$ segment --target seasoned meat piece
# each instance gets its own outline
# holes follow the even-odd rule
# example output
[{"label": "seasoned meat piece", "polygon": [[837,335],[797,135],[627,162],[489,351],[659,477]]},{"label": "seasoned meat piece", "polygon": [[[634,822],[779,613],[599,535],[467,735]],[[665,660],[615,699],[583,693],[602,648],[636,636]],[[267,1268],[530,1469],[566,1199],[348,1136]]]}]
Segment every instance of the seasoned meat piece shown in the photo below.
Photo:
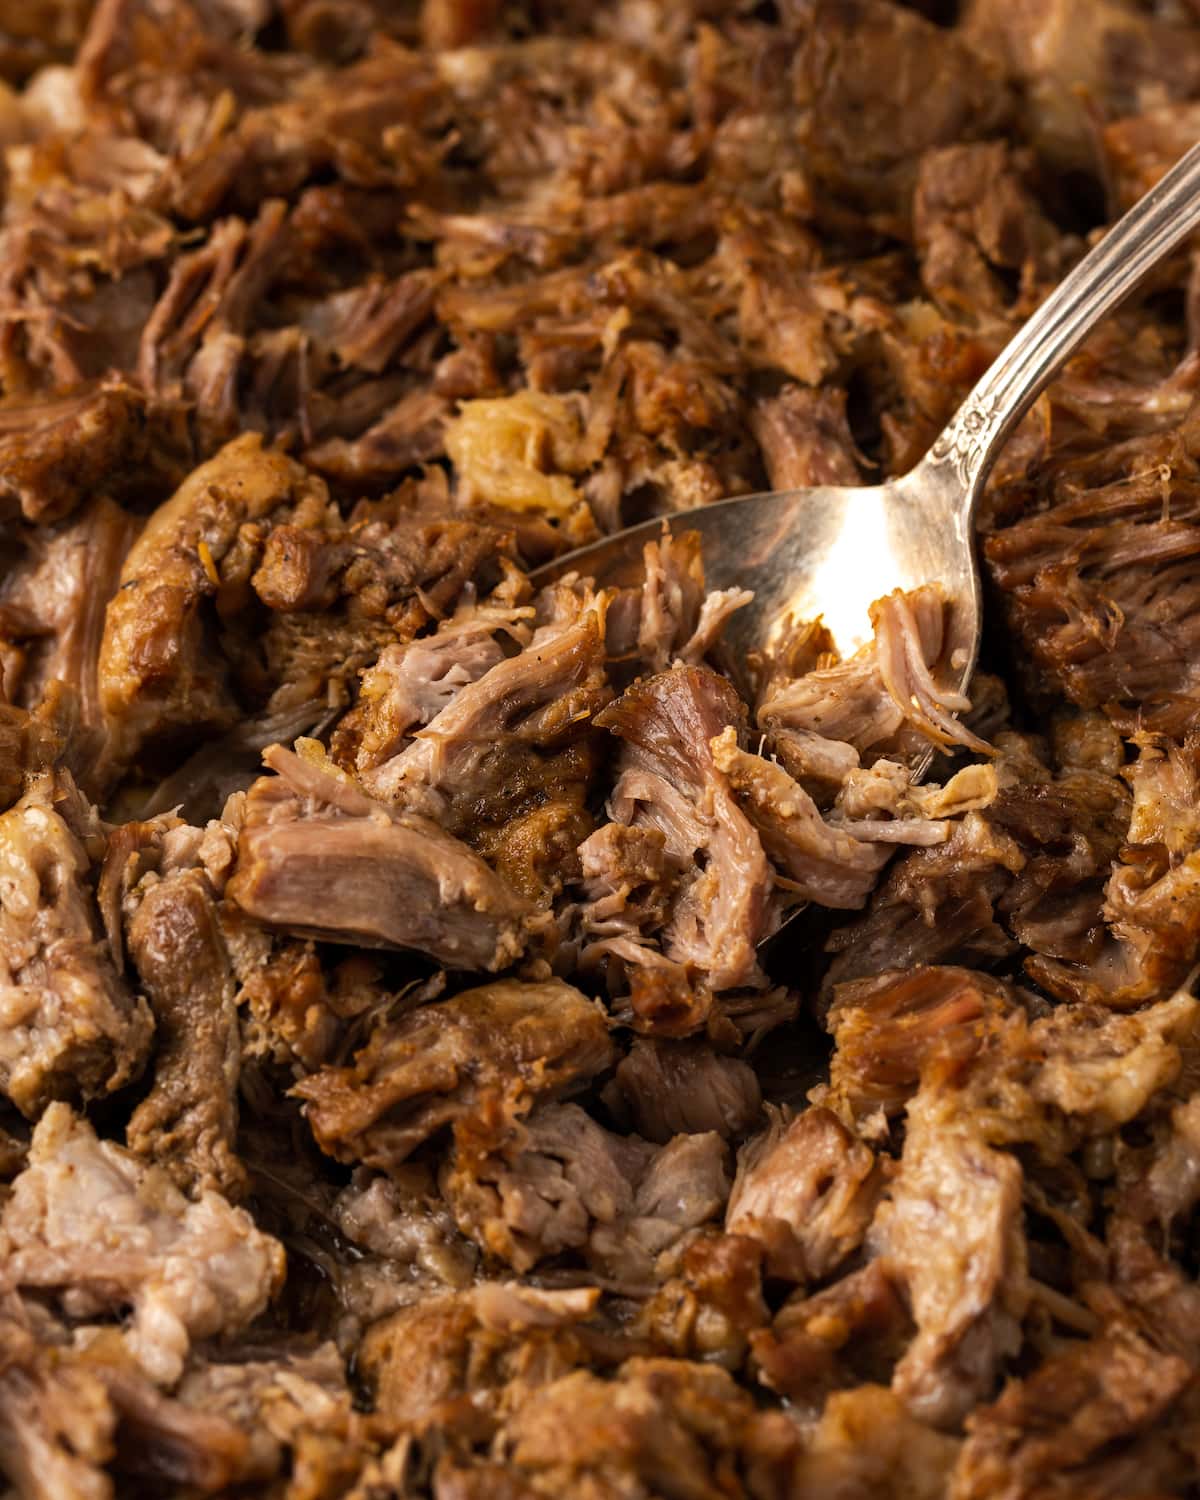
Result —
[{"label": "seasoned meat piece", "polygon": [[1095,121],[1137,113],[1140,99],[1156,103],[1161,97],[1184,98],[1194,95],[1200,83],[1200,43],[1193,27],[1171,23],[1122,0],[1020,0],[1011,6],[999,0],[971,0],[965,11],[962,30],[967,41],[1000,64],[1021,85],[1025,98],[1023,116],[1048,167],[1055,171],[1095,168]]},{"label": "seasoned meat piece", "polygon": [[517,1124],[498,1150],[490,1135],[478,1146],[466,1126],[456,1131],[456,1157],[442,1176],[442,1190],[454,1209],[460,1229],[495,1256],[524,1272],[542,1259],[566,1249],[584,1249],[612,1273],[637,1281],[648,1276],[654,1258],[684,1233],[711,1218],[723,1204],[728,1192],[723,1146],[716,1135],[680,1136],[659,1151],[637,1137],[619,1137],[601,1128],[576,1105],[545,1106],[524,1123]]},{"label": "seasoned meat piece", "polygon": [[1043,279],[1059,235],[1031,197],[1022,180],[1020,163],[1004,143],[946,146],[923,156],[913,200],[913,226],[925,289],[948,317],[965,316],[982,320],[1006,316],[1012,299],[1003,279],[1005,272],[1018,274],[1024,296]]},{"label": "seasoned meat piece", "polygon": [[1073,1345],[1049,1357],[1032,1376],[1010,1384],[998,1400],[974,1414],[947,1493],[955,1500],[982,1500],[1000,1493],[1018,1498],[1043,1493],[1067,1471],[1072,1494],[1111,1495],[1167,1493],[1179,1483],[1182,1455],[1173,1454],[1164,1433],[1157,1442],[1128,1444],[1140,1434],[1161,1431],[1164,1414],[1193,1377],[1189,1366],[1180,1358],[1159,1353],[1135,1334],[1118,1326],[1113,1332]]},{"label": "seasoned meat piece", "polygon": [[144,397],[131,385],[111,379],[89,389],[31,402],[10,402],[0,405],[0,510],[19,511],[28,521],[45,524],[62,519],[97,493],[135,497],[144,489],[152,489],[154,479],[178,483],[188,454],[182,438],[173,444],[170,420],[148,412]]},{"label": "seasoned meat piece", "polygon": [[826,1023],[837,1043],[831,1061],[828,1103],[853,1125],[867,1122],[878,1110],[889,1116],[900,1112],[915,1092],[926,1067],[934,1057],[948,1061],[966,1061],[977,1055],[986,1038],[1013,1008],[1004,986],[963,968],[920,967],[908,972],[883,973],[878,978],[837,985]]},{"label": "seasoned meat piece", "polygon": [[60,1102],[49,1106],[35,1130],[27,1168],[14,1184],[0,1219],[0,1235],[9,1276],[16,1285],[59,1292],[65,1309],[78,1318],[133,1304],[133,1321],[125,1336],[131,1353],[150,1378],[169,1385],[181,1374],[191,1341],[241,1329],[261,1312],[284,1278],[284,1255],[279,1243],[257,1230],[249,1216],[211,1191],[190,1204],[159,1167],[146,1166],[114,1142],[98,1141],[90,1125]]},{"label": "seasoned meat piece", "polygon": [[520,1117],[534,1101],[569,1094],[610,1065],[613,1056],[602,1009],[561,980],[532,984],[507,979],[422,1008],[393,1023],[380,1026],[349,1067],[327,1067],[295,1086],[318,1144],[333,1156],[386,1168],[405,1159],[424,1139],[457,1120],[478,1121],[483,1129],[503,1129],[503,1118],[492,1125],[493,1115]]},{"label": "seasoned meat piece", "polygon": [[813,901],[830,908],[855,908],[863,906],[892,850],[884,843],[867,842],[825,821],[808,793],[777,763],[738,748],[736,732],[731,726],[710,742],[714,763],[727,776],[732,789],[761,838],[764,848],[787,879],[786,889],[801,901]]},{"label": "seasoned meat piece", "polygon": [[[519,1407],[502,1429],[503,1448],[517,1476],[529,1478],[540,1493],[653,1494],[687,1496],[691,1500],[714,1500],[731,1489],[720,1478],[735,1475],[742,1462],[751,1462],[760,1423],[770,1423],[769,1416],[756,1416],[750,1398],[725,1371],[711,1365],[681,1360],[631,1359],[609,1381],[582,1369],[558,1379]],[[781,1466],[798,1442],[783,1429],[770,1428],[778,1446],[772,1456]]]},{"label": "seasoned meat piece", "polygon": [[153,1023],[144,999],[132,996],[115,969],[86,882],[90,860],[69,820],[80,799],[65,773],[60,777],[43,776],[0,820],[0,957],[3,967],[0,1087],[28,1117],[35,1118],[51,1099],[73,1097],[94,1098],[122,1087],[140,1070],[148,1050]]},{"label": "seasoned meat piece", "polygon": [[385,648],[374,666],[363,674],[358,705],[342,722],[334,742],[334,754],[348,759],[352,748],[354,768],[360,773],[372,771],[401,752],[413,734],[427,725],[467,687],[504,661],[508,642],[524,648],[529,642],[534,611],[531,605],[466,601],[430,635]]},{"label": "seasoned meat piece", "polygon": [[41,1346],[22,1309],[10,1292],[0,1313],[0,1470],[22,1500],[109,1500],[113,1487],[103,1468],[114,1452],[115,1415],[102,1381],[80,1362],[59,1358],[59,1352]]},{"label": "seasoned meat piece", "polygon": [[[1180,737],[1194,718],[1200,693],[1196,671],[1198,619],[1194,560],[1200,547],[1200,492],[1196,454],[1200,437],[1190,419],[1173,432],[1153,435],[1170,411],[1167,389],[1152,384],[1137,391],[1150,404],[1138,424],[1141,441],[1115,446],[1108,472],[1078,474],[1061,487],[1052,479],[1063,460],[1053,454],[1045,501],[989,536],[984,548],[988,566],[1002,596],[1006,618],[1028,660],[1069,701],[1083,708],[1103,708],[1125,733],[1155,729]],[[1104,403],[1087,403],[1105,422]]]},{"label": "seasoned meat piece", "polygon": [[665,534],[660,541],[648,542],[643,549],[644,581],[640,590],[622,589],[613,601],[606,618],[606,642],[608,654],[619,661],[633,660],[650,672],[661,672],[676,660],[698,666],[719,639],[725,620],[752,597],[748,591],[736,589],[705,592],[700,534],[687,532],[680,534]]},{"label": "seasoned meat piece", "polygon": [[220,1424],[233,1429],[244,1448],[236,1475],[242,1482],[255,1481],[261,1484],[303,1465],[310,1468],[316,1483],[321,1478],[349,1480],[355,1477],[365,1454],[360,1418],[354,1413],[343,1362],[332,1342],[314,1348],[306,1344],[295,1350],[285,1349],[282,1357],[234,1363],[204,1363],[189,1370],[181,1381],[174,1409],[187,1422]]},{"label": "seasoned meat piece", "polygon": [[874,1500],[942,1500],[959,1449],[956,1441],[915,1418],[890,1391],[867,1383],[857,1389],[831,1394],[792,1478],[795,1494],[813,1497],[835,1495]]},{"label": "seasoned meat piece", "polygon": [[944,747],[956,743],[980,752],[990,749],[950,714],[968,708],[968,699],[938,688],[929,670],[937,663],[942,651],[945,603],[938,589],[928,586],[905,595],[898,591],[871,605],[874,640],[849,660],[829,667],[819,666],[771,685],[758,704],[757,719],[762,728],[808,731],[864,751],[876,747],[906,746],[897,736],[906,726],[921,739]]},{"label": "seasoned meat piece", "polygon": [[[581,599],[565,586],[552,594],[555,617],[538,628],[523,652],[500,662],[466,686],[420,731],[410,745],[360,778],[372,795],[433,820],[474,845],[527,894],[536,898],[553,895],[561,886],[560,866],[592,828],[584,803],[594,757],[592,718],[611,697],[604,670],[604,598]],[[530,836],[527,819],[540,813],[544,836],[530,852],[521,845]]]},{"label": "seasoned meat piece", "polygon": [[[7,574],[0,596],[0,633],[9,662],[4,672],[4,689],[9,701],[33,709],[46,699],[51,682],[62,683],[76,698],[81,728],[99,732],[102,720],[98,691],[97,671],[106,604],[116,592],[122,565],[136,531],[135,519],[106,498],[91,502],[77,519],[55,531],[28,532],[28,556]],[[12,652],[20,652],[20,668],[13,671]]]},{"label": "seasoned meat piece", "polygon": [[826,388],[811,390],[796,384],[786,386],[778,395],[761,399],[754,407],[750,419],[754,436],[761,447],[771,489],[787,489],[821,485],[858,485],[861,481],[855,446],[846,418],[844,392]]},{"label": "seasoned meat piece", "polygon": [[612,947],[612,939],[640,939],[650,935],[666,922],[675,881],[667,874],[666,841],[660,829],[609,823],[596,830],[578,846],[583,900],[579,908],[579,924],[589,942],[580,956],[586,965]]},{"label": "seasoned meat piece", "polygon": [[156,1020],[156,1051],[151,1091],[132,1114],[126,1129],[126,1144],[142,1158],[165,1168],[177,1184],[192,1194],[214,1188],[236,1197],[245,1187],[245,1172],[235,1153],[240,1040],[233,978],[208,880],[201,870],[192,870],[169,876],[146,891],[128,928],[129,953]]},{"label": "seasoned meat piece", "polygon": [[548,1105],[514,1128],[514,1137],[499,1153],[492,1151],[477,1157],[462,1131],[453,1163],[444,1171],[440,1185],[461,1230],[490,1254],[524,1273],[545,1257],[585,1246],[595,1226],[628,1220],[634,1215],[635,1187],[653,1156],[653,1148],[636,1137],[619,1137],[603,1129],[575,1104]]},{"label": "seasoned meat piece", "polygon": [[664,835],[667,857],[682,886],[661,939],[667,957],[698,969],[716,991],[746,983],[756,977],[755,945],[767,932],[770,875],[763,849],[753,828],[733,799],[726,779],[715,763],[709,744],[723,729],[742,715],[741,706],[728,684],[703,668],[681,667],[638,682],[599,716],[597,722],[624,741],[609,809],[618,822],[657,829]]},{"label": "seasoned meat piece", "polygon": [[1022,1170],[1014,1156],[987,1147],[968,1117],[960,1117],[953,1095],[933,1088],[920,1092],[908,1107],[906,1138],[899,1171],[870,1231],[869,1250],[883,1258],[884,1269],[904,1286],[918,1333],[896,1368],[892,1387],[915,1415],[935,1425],[955,1425],[992,1389],[1000,1361],[1020,1346],[1020,1323],[1028,1297],[1025,1236],[1022,1224]]},{"label": "seasoned meat piece", "polygon": [[936,27],[911,11],[874,0],[820,0],[809,8],[793,79],[810,158],[821,185],[851,201],[895,217],[906,209],[917,157],[931,147],[986,135],[1004,120],[1008,102],[1001,80],[993,70],[955,34]]},{"label": "seasoned meat piece", "polygon": [[1109,931],[1088,963],[1073,966],[1041,955],[1027,964],[1033,977],[1058,994],[1112,1006],[1128,1007],[1165,996],[1183,984],[1200,951],[1200,835],[1196,815],[1197,793],[1200,788],[1200,739],[1193,730],[1182,747],[1142,736],[1138,761],[1124,773],[1135,790],[1127,840],[1106,884],[1101,914]]},{"label": "seasoned meat piece", "polygon": [[194,471],[169,501],[155,512],[125,561],[117,594],[109,605],[99,660],[99,694],[110,732],[110,754],[119,766],[131,760],[148,740],[165,734],[225,727],[235,718],[221,667],[206,644],[201,604],[224,590],[245,585],[231,577],[246,565],[240,555],[254,524],[275,517],[304,515],[311,524],[325,517],[327,498],[323,484],[282,454],[263,449],[259,435],[248,434],[227,445],[217,457]]},{"label": "seasoned meat piece", "polygon": [[654,1154],[636,1186],[632,1215],[624,1222],[600,1223],[590,1239],[589,1256],[607,1274],[636,1283],[648,1281],[655,1259],[679,1243],[689,1232],[719,1217],[729,1196],[728,1151],[719,1135],[712,1133],[680,1135]]},{"label": "seasoned meat piece", "polygon": [[873,1154],[826,1108],[812,1108],[790,1119],[774,1111],[767,1131],[742,1148],[726,1214],[726,1232],[755,1238],[766,1250],[765,1269],[771,1275],[797,1281],[820,1280],[829,1276],[861,1244],[874,1213],[885,1179]]},{"label": "seasoned meat piece", "polygon": [[734,1372],[743,1366],[751,1337],[770,1320],[762,1287],[762,1249],[752,1240],[707,1228],[689,1236],[663,1257],[663,1268],[673,1271],[640,1310],[634,1331],[648,1338],[656,1350],[685,1358],[702,1358]]},{"label": "seasoned meat piece", "polygon": [[878,1382],[890,1379],[892,1369],[913,1335],[913,1327],[900,1293],[876,1259],[812,1295],[797,1290],[785,1301],[768,1328],[753,1332],[750,1340],[756,1375],[761,1383],[792,1400],[801,1410],[819,1411],[832,1390],[865,1381]]},{"label": "seasoned meat piece", "polygon": [[907,965],[953,961],[988,964],[1010,955],[1021,942],[1036,950],[1028,965],[1031,975],[1054,992],[1070,994],[1069,983],[1057,979],[1061,966],[1044,961],[1050,955],[1083,963],[1097,955],[1104,940],[1101,912],[1105,885],[1125,831],[1129,805],[1125,789],[1114,776],[1093,770],[1065,768],[1055,777],[1041,764],[1016,758],[1017,743],[1002,735],[1004,787],[983,812],[968,812],[943,846],[907,853],[882,882],[864,919],[840,930],[830,942],[837,954],[825,986],[894,968],[900,955]]},{"label": "seasoned meat piece", "polygon": [[288,930],[366,946],[413,948],[456,968],[497,971],[519,957],[536,926],[530,906],[495,875],[470,849],[424,818],[394,813],[338,777],[340,773],[275,746],[263,758],[279,775],[257,781],[247,796],[245,818],[238,840],[238,865],[228,888],[228,897],[253,918]]},{"label": "seasoned meat piece", "polygon": [[727,1139],[741,1137],[759,1121],[763,1101],[757,1077],[747,1062],[717,1053],[706,1041],[665,1041],[636,1038],[629,1052],[616,1067],[614,1088],[605,1096],[611,1107],[618,1103],[630,1118],[638,1134],[663,1145],[677,1134],[713,1131]]},{"label": "seasoned meat piece", "polygon": [[419,1431],[444,1424],[451,1426],[537,1398],[539,1390],[584,1361],[587,1352],[572,1328],[589,1317],[599,1297],[594,1289],[538,1291],[513,1283],[488,1282],[470,1291],[427,1299],[374,1325],[362,1342],[359,1368],[374,1392],[377,1411],[396,1428]]}]

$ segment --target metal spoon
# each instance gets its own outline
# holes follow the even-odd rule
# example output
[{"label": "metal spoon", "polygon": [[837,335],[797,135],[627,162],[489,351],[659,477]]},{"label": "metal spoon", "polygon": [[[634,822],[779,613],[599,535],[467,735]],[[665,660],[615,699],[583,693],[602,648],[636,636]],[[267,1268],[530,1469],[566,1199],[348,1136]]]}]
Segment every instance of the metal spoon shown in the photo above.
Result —
[{"label": "metal spoon", "polygon": [[[754,601],[734,614],[724,633],[732,661],[745,661],[748,652],[768,649],[791,620],[823,619],[844,659],[872,637],[867,611],[872,602],[893,590],[939,582],[949,605],[944,649],[934,674],[940,686],[963,691],[976,663],[981,630],[980,580],[973,545],[973,514],[992,464],[1016,424],[1070,355],[1155,265],[1200,223],[1200,148],[1197,144],[1111,229],[1049,296],[989,368],[923,459],[908,474],[873,487],[812,487],[732,499],[666,517],[672,532],[700,532],[708,588],[742,587],[754,591]],[[640,582],[643,546],[662,533],[663,519],[655,518],[565,555],[534,573],[534,582],[546,582],[573,570],[603,585]]]}]

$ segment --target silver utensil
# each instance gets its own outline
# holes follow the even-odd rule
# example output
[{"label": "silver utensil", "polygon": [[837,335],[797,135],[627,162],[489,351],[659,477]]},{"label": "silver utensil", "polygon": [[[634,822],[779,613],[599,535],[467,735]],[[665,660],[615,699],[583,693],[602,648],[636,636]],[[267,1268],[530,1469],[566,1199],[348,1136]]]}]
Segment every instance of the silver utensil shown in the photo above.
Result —
[{"label": "silver utensil", "polygon": [[[867,609],[875,600],[897,588],[909,590],[934,581],[942,586],[949,613],[942,658],[933,670],[940,687],[965,690],[976,662],[981,632],[981,587],[973,543],[973,515],[990,469],[1005,441],[1040,392],[1093,329],[1200,221],[1200,148],[1197,144],[1104,236],[1043,303],[995,360],[923,459],[908,474],[871,487],[822,486],[736,498],[668,516],[667,525],[676,533],[693,530],[701,535],[708,588],[742,587],[754,591],[754,601],[733,615],[724,634],[733,662],[772,645],[789,620],[823,619],[844,659],[872,638]],[[604,585],[640,581],[643,545],[662,533],[663,520],[657,517],[565,555],[532,575],[540,584],[573,570]]]}]

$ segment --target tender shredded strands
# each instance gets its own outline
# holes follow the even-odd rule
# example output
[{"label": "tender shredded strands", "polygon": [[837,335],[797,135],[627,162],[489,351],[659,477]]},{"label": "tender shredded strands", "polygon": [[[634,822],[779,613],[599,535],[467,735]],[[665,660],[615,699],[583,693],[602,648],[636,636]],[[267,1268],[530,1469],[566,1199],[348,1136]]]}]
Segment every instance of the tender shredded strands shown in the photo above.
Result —
[{"label": "tender shredded strands", "polygon": [[[796,619],[748,661],[734,654],[745,590],[708,590],[699,535],[665,521],[692,507],[775,487],[871,482],[912,468],[1012,333],[1078,259],[1102,217],[1149,188],[1200,133],[1200,3],[1175,0],[7,0],[0,21],[0,1495],[29,1500],[1163,1500],[1196,1492],[1200,1379],[1200,269],[1185,246],[1089,340],[1007,443],[979,510],[988,613],[981,670],[960,695],[938,583],[875,601],[873,640],[843,661],[821,620]],[[660,528],[618,588],[575,573],[539,590],[531,572],[579,544],[649,518]]]}]

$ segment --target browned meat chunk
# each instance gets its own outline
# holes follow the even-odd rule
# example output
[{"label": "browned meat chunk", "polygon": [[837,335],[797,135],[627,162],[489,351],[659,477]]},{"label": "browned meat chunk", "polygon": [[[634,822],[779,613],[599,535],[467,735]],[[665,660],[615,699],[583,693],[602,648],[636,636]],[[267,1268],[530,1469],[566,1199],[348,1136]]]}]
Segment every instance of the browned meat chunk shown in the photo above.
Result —
[{"label": "browned meat chunk", "polygon": [[748,1143],[739,1154],[738,1167],[726,1215],[726,1231],[751,1237],[764,1246],[767,1273],[799,1282],[825,1279],[860,1246],[873,1217],[885,1180],[874,1156],[829,1110],[813,1107],[789,1121],[776,1113],[766,1133]]},{"label": "browned meat chunk", "polygon": [[[541,1390],[536,1399],[524,1403],[502,1429],[505,1448],[517,1476],[531,1480],[536,1492],[576,1492],[686,1495],[691,1500],[718,1500],[720,1475],[736,1473],[741,1463],[752,1464],[760,1423],[770,1424],[770,1417],[756,1417],[751,1401],[726,1372],[711,1365],[679,1360],[634,1359],[621,1366],[613,1380],[604,1380],[587,1371],[575,1371]],[[798,1444],[782,1428],[768,1427],[777,1444],[772,1456],[782,1469]],[[764,1461],[771,1448],[763,1433]]]},{"label": "browned meat chunk", "polygon": [[256,1229],[250,1217],[211,1191],[190,1204],[159,1167],[146,1166],[117,1144],[98,1140],[91,1127],[64,1104],[50,1105],[35,1130],[27,1168],[17,1179],[0,1218],[0,1237],[8,1274],[15,1285],[59,1292],[65,1308],[78,1318],[132,1305],[134,1318],[124,1337],[131,1353],[151,1379],[172,1384],[182,1372],[191,1340],[239,1330],[260,1313],[284,1279],[284,1254],[278,1243]]},{"label": "browned meat chunk", "polygon": [[0,962],[3,966],[0,1010],[0,1087],[25,1114],[34,1119],[52,1098],[96,1097],[120,1088],[139,1072],[148,1050],[153,1023],[144,1001],[131,995],[114,967],[86,881],[90,859],[69,820],[81,804],[73,786],[45,775],[0,821]]},{"label": "browned meat chunk", "polygon": [[891,1371],[913,1334],[912,1324],[900,1294],[877,1259],[812,1295],[797,1290],[786,1300],[768,1328],[754,1332],[750,1340],[757,1379],[771,1389],[790,1398],[802,1410],[818,1411],[832,1390],[865,1382],[890,1380]]},{"label": "browned meat chunk", "polygon": [[568,1249],[584,1249],[610,1272],[636,1282],[649,1277],[654,1259],[687,1232],[719,1213],[728,1193],[724,1146],[715,1134],[679,1136],[659,1151],[637,1137],[619,1137],[601,1128],[577,1105],[549,1105],[517,1125],[499,1150],[489,1139],[481,1150],[465,1127],[458,1130],[455,1160],[442,1179],[443,1192],[454,1209],[459,1227],[492,1255],[525,1272],[542,1259]]},{"label": "browned meat chunk", "polygon": [[107,1500],[113,1489],[103,1467],[114,1454],[115,1416],[102,1380],[77,1362],[60,1359],[58,1351],[43,1347],[19,1304],[10,1296],[0,1318],[0,1334],[4,1352],[0,1364],[0,1469],[22,1500]]},{"label": "browned meat chunk", "polygon": [[[27,557],[9,572],[0,595],[0,635],[3,639],[4,691],[9,700],[34,710],[53,693],[56,682],[69,690],[77,707],[80,726],[92,732],[95,741],[103,723],[98,694],[97,669],[106,605],[117,589],[121,566],[137,529],[135,519],[106,498],[91,502],[77,519],[53,532],[29,534]],[[93,755],[97,747],[93,742],[86,747]]]},{"label": "browned meat chunk", "polygon": [[713,1131],[727,1138],[737,1138],[752,1129],[761,1116],[762,1098],[757,1076],[749,1065],[738,1058],[723,1056],[702,1040],[664,1041],[639,1038],[616,1068],[613,1098],[627,1112],[638,1135],[663,1145],[677,1134]]},{"label": "browned meat chunk", "polygon": [[130,956],[157,1022],[152,1089],[130,1118],[125,1137],[130,1148],[145,1159],[166,1168],[178,1185],[191,1193],[215,1188],[234,1196],[245,1186],[245,1173],[235,1154],[240,1040],[233,978],[207,876],[195,869],[171,876],[148,888],[127,929]]},{"label": "browned meat chunk", "polygon": [[844,393],[826,390],[811,390],[791,384],[778,395],[758,402],[752,416],[754,434],[760,445],[772,489],[786,489],[825,484],[855,485],[861,482],[853,440],[846,421]]},{"label": "browned meat chunk", "polygon": [[391,1425],[417,1431],[444,1424],[449,1426],[521,1403],[583,1361],[587,1352],[572,1327],[588,1317],[598,1299],[594,1289],[539,1291],[511,1283],[488,1282],[471,1291],[427,1299],[375,1324],[362,1343],[361,1371],[373,1389],[378,1409]]},{"label": "browned meat chunk", "polygon": [[999,1493],[1023,1498],[1045,1492],[1046,1483],[1058,1486],[1059,1476],[1067,1476],[1071,1495],[1164,1494],[1179,1484],[1185,1462],[1166,1439],[1130,1444],[1140,1433],[1152,1434],[1170,1406],[1192,1379],[1192,1371],[1182,1359],[1158,1353],[1139,1337],[1118,1327],[1113,1333],[1076,1344],[1049,1358],[1031,1377],[1012,1383],[997,1401],[975,1413],[948,1491],[954,1500],[981,1500]]},{"label": "browned meat chunk", "polygon": [[375,797],[435,821],[480,850],[515,887],[535,899],[548,899],[562,887],[562,866],[593,826],[584,803],[595,756],[592,717],[611,697],[605,673],[605,598],[584,599],[565,587],[551,593],[552,617],[535,630],[523,652],[495,664],[474,682],[466,684],[397,755],[362,773],[362,782]]},{"label": "browned meat chunk", "polygon": [[904,1287],[918,1334],[895,1369],[893,1387],[914,1414],[936,1425],[954,1425],[993,1389],[1000,1361],[1020,1346],[1020,1322],[1028,1298],[1025,1237],[1022,1222],[1022,1170],[1015,1157],[986,1146],[968,1118],[960,1118],[953,1097],[932,1090],[919,1094],[909,1107],[907,1133],[899,1172],[872,1225],[870,1248],[883,1259],[885,1269]]},{"label": "browned meat chunk", "polygon": [[245,528],[273,517],[303,518],[311,525],[325,518],[327,497],[323,484],[281,453],[265,450],[258,435],[248,434],[227,445],[215,459],[195,470],[168,502],[157,510],[124,562],[118,591],[109,606],[99,659],[99,691],[111,738],[110,752],[119,765],[133,758],[147,740],[166,734],[226,727],[235,716],[222,665],[207,646],[201,606],[206,599],[245,585]]},{"label": "browned meat chunk", "polygon": [[297,1085],[296,1093],[307,1102],[307,1116],[321,1148],[338,1157],[385,1167],[402,1161],[425,1139],[450,1123],[476,1120],[487,1130],[494,1112],[519,1116],[537,1099],[553,1098],[575,1091],[612,1062],[612,1052],[602,1008],[559,980],[534,985],[511,980],[497,982],[422,1008],[396,1022],[379,1027],[350,1067],[328,1067]]},{"label": "browned meat chunk", "polygon": [[61,519],[97,493],[135,495],[152,478],[180,477],[185,451],[172,451],[169,423],[149,419],[144,398],[135,388],[115,380],[89,390],[31,403],[10,403],[0,406],[0,507],[7,511],[18,507],[26,520],[43,524]]},{"label": "browned meat chunk", "polygon": [[872,0],[819,0],[806,17],[804,38],[795,73],[796,92],[811,158],[822,183],[850,200],[883,213],[897,214],[905,206],[917,158],[927,148],[986,134],[1003,120],[1008,102],[999,76],[956,35],[939,29],[910,10]]},{"label": "browned meat chunk", "polygon": [[730,722],[741,719],[742,707],[727,684],[706,669],[681,667],[637,683],[597,720],[625,744],[618,765],[618,778],[610,805],[619,822],[656,829],[664,836],[666,854],[682,885],[663,935],[664,952],[674,961],[695,967],[717,991],[748,982],[756,976],[755,945],[767,932],[770,874],[759,838],[731,796],[727,780],[716,765],[709,744]]},{"label": "browned meat chunk", "polygon": [[423,818],[394,814],[340,778],[336,770],[275,746],[265,757],[279,775],[258,781],[247,796],[245,820],[238,841],[238,865],[228,888],[229,898],[255,919],[292,931],[363,945],[417,949],[454,968],[497,971],[519,958],[536,926],[530,906],[504,883],[468,847]]}]

